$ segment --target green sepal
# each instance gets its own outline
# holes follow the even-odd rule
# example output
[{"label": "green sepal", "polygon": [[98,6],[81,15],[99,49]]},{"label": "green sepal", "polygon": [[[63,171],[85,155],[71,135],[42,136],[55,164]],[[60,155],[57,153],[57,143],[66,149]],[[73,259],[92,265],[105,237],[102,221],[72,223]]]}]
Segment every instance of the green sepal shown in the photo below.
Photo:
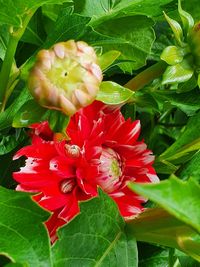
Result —
[{"label": "green sepal", "polygon": [[188,81],[192,76],[194,72],[194,71],[191,67],[187,60],[184,60],[180,63],[172,66],[168,66],[164,74],[163,75],[162,85],[167,84],[180,83]]},{"label": "green sepal", "polygon": [[185,45],[183,42],[183,32],[181,27],[179,23],[176,21],[172,19],[164,12],[163,11],[165,18],[170,26],[174,34],[176,40],[178,44],[182,47],[186,46]]},{"label": "green sepal", "polygon": [[183,24],[183,26],[185,30],[185,31],[188,35],[189,30],[194,26],[194,21],[191,15],[187,12],[183,10],[181,4],[181,0],[178,0],[178,11]]},{"label": "green sepal", "polygon": [[183,59],[184,54],[185,56],[185,50],[179,47],[175,46],[169,46],[165,48],[162,53],[160,57],[160,58],[168,64],[170,65],[174,65],[180,63]]}]

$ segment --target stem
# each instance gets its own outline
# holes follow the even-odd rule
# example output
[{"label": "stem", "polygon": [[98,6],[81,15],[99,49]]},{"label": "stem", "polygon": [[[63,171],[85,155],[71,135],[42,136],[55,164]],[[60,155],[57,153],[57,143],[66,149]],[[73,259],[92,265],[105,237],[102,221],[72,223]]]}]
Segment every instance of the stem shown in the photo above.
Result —
[{"label": "stem", "polygon": [[5,105],[5,100],[4,100],[6,93],[9,81],[12,65],[17,47],[18,43],[24,32],[31,18],[36,10],[36,9],[30,11],[29,12],[25,18],[23,24],[23,26],[16,31],[11,32],[9,40],[8,45],[5,56],[0,73],[0,85],[1,83],[0,90],[0,108],[2,111],[2,105]]},{"label": "stem", "polygon": [[174,265],[174,257],[175,249],[173,248],[169,248],[168,264],[168,267],[173,267]]},{"label": "stem", "polygon": [[123,86],[133,91],[139,90],[149,83],[163,74],[166,69],[167,65],[164,61],[160,61],[156,63],[143,71],[130,80],[129,82]]},{"label": "stem", "polygon": [[0,92],[0,106],[2,105],[6,91],[12,65],[14,57],[18,42],[18,38],[14,37],[16,36],[11,35],[9,41],[8,46],[5,57],[0,74],[1,87]]}]

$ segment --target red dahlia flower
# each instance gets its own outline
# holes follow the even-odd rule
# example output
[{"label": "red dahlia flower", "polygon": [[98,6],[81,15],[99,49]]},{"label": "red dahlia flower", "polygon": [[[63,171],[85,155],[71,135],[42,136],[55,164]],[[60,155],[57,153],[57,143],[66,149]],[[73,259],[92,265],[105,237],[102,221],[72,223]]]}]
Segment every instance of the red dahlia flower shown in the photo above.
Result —
[{"label": "red dahlia flower", "polygon": [[19,184],[16,190],[21,190],[35,193],[39,193],[33,197],[40,205],[53,213],[47,224],[52,240],[54,240],[57,228],[67,222],[79,213],[78,201],[86,200],[97,195],[97,186],[99,186],[114,199],[118,206],[121,214],[127,219],[135,215],[143,210],[142,204],[145,200],[128,189],[127,184],[128,181],[142,182],[157,182],[158,178],[152,166],[154,157],[143,141],[137,141],[140,131],[140,121],[125,120],[118,108],[113,110],[96,100],[93,104],[82,109],[72,117],[66,131],[68,139],[59,141],[50,129],[47,122],[33,125],[32,141],[31,145],[23,148],[15,155],[15,159],[23,156],[27,157],[25,167],[22,167],[20,171],[14,173],[14,178]]}]

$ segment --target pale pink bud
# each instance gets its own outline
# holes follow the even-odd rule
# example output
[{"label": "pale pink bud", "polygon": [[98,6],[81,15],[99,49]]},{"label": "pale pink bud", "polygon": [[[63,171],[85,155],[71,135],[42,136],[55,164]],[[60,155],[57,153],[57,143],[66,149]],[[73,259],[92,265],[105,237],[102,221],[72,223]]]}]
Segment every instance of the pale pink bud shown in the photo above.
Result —
[{"label": "pale pink bud", "polygon": [[92,103],[95,99],[99,89],[99,86],[102,80],[102,72],[97,62],[97,57],[93,48],[89,46],[84,42],[80,41],[76,42],[70,39],[70,41],[58,43],[56,44],[48,50],[42,50],[38,53],[36,62],[30,73],[28,85],[32,95],[42,106],[52,109],[60,110],[68,115],[72,115],[79,109]]}]

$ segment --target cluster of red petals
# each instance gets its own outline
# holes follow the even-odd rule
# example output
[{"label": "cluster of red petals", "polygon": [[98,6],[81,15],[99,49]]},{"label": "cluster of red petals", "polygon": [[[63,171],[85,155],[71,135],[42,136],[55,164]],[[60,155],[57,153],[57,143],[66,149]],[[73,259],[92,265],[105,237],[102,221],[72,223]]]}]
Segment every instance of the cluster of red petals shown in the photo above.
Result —
[{"label": "cluster of red petals", "polygon": [[158,178],[152,166],[154,157],[143,141],[137,141],[140,133],[140,121],[125,120],[119,109],[112,109],[97,101],[90,105],[82,109],[72,117],[66,130],[67,138],[60,140],[50,129],[47,122],[32,125],[31,144],[19,150],[15,156],[16,159],[24,155],[27,159],[25,165],[20,171],[13,174],[14,178],[19,184],[16,190],[26,191],[36,193],[33,198],[44,208],[52,212],[52,215],[46,224],[53,242],[56,237],[56,232],[57,228],[72,219],[75,215],[79,213],[79,207],[78,202],[97,196],[99,186],[112,197],[117,204],[121,214],[125,219],[135,215],[143,210],[142,204],[145,200],[127,188],[127,181],[142,182],[146,183],[153,182],[157,182]]}]

